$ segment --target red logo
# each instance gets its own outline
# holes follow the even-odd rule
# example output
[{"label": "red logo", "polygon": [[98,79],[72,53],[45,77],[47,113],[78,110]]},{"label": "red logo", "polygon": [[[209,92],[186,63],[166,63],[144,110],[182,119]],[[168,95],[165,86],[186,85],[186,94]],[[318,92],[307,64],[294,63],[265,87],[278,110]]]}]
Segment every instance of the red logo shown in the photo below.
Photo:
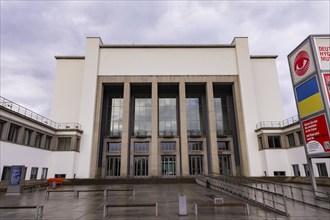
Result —
[{"label": "red logo", "polygon": [[305,50],[301,51],[297,54],[295,59],[294,62],[294,70],[297,75],[300,76],[304,75],[308,70],[310,65],[310,62],[309,55]]}]

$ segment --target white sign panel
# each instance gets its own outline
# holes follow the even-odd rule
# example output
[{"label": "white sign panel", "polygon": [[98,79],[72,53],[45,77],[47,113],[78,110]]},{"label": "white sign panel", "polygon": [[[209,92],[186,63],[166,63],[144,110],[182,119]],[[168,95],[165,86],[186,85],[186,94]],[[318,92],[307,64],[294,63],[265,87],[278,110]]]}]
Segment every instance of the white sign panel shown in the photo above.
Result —
[{"label": "white sign panel", "polygon": [[295,85],[299,83],[305,79],[310,76],[316,71],[313,56],[311,50],[311,46],[309,40],[307,40],[305,44],[304,44],[293,54],[289,57],[289,62],[293,81],[293,85]]},{"label": "white sign panel", "polygon": [[328,37],[315,37],[314,39],[315,43],[316,51],[320,68],[322,70],[330,70],[330,38]]}]

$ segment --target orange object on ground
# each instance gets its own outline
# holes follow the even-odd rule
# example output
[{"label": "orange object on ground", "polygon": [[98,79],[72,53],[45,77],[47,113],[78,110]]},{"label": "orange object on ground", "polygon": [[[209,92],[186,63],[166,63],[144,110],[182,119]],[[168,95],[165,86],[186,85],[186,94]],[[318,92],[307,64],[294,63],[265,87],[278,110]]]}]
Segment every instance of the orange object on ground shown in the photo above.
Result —
[{"label": "orange object on ground", "polygon": [[62,185],[63,183],[63,178],[49,178],[48,181],[48,185],[50,185],[54,182],[56,182],[56,185]]}]

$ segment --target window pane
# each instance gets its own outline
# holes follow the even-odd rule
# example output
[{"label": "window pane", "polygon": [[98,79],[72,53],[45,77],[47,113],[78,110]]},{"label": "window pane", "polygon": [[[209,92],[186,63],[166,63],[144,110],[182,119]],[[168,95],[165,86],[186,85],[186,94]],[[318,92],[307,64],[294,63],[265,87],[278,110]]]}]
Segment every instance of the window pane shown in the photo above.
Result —
[{"label": "window pane", "polygon": [[36,167],[32,167],[31,170],[30,180],[36,180],[37,178],[38,172],[38,168]]},{"label": "window pane", "polygon": [[175,151],[176,149],[176,142],[161,142],[161,150],[164,151]]},{"label": "window pane", "polygon": [[58,150],[61,151],[69,151],[71,146],[71,137],[60,137],[62,138],[58,138]]},{"label": "window pane", "polygon": [[199,151],[203,150],[203,142],[199,141],[189,141],[188,144],[188,150],[193,151]]},{"label": "window pane", "polygon": [[229,142],[227,141],[219,141],[217,142],[218,148],[218,150],[221,151],[225,150],[229,150]]},{"label": "window pane", "polygon": [[162,175],[176,175],[176,157],[174,156],[162,156]]},{"label": "window pane", "polygon": [[201,174],[203,173],[203,156],[190,156],[189,159],[189,171],[190,175]]},{"label": "window pane", "polygon": [[298,164],[294,164],[292,165],[293,169],[294,176],[300,176],[300,172],[299,165]]},{"label": "window pane", "polygon": [[164,135],[168,134],[177,135],[177,126],[176,128],[177,122],[176,124],[177,117],[176,98],[159,98],[159,135]]},{"label": "window pane", "polygon": [[20,126],[13,124],[11,124],[10,127],[9,131],[8,138],[7,140],[13,142],[17,142],[19,132],[20,128]]},{"label": "window pane", "polygon": [[319,163],[315,164],[317,165],[318,172],[320,177],[328,177],[328,175],[327,168],[325,163]]},{"label": "window pane", "polygon": [[295,142],[294,135],[293,133],[287,135],[288,142],[290,147],[292,147],[296,146]]},{"label": "window pane", "polygon": [[134,134],[138,136],[146,136],[144,135],[150,136],[151,134],[151,99],[149,98],[135,98],[134,115]]},{"label": "window pane", "polygon": [[110,152],[120,152],[121,150],[121,143],[119,142],[111,142],[107,144],[109,145],[108,146],[107,151]]},{"label": "window pane", "polygon": [[24,131],[23,144],[28,146],[32,145],[31,144],[32,133],[33,131],[29,129],[25,129]]},{"label": "window pane", "polygon": [[268,140],[269,148],[281,148],[281,141],[280,136],[268,136]]},{"label": "window pane", "polygon": [[138,156],[134,157],[134,175],[137,176],[148,176],[148,156]]},{"label": "window pane", "polygon": [[230,129],[228,112],[228,108],[225,95],[221,95],[223,96],[214,99],[215,103],[215,111],[216,117],[217,133],[220,134],[226,134],[230,133]]},{"label": "window pane", "polygon": [[120,176],[120,168],[121,158],[119,157],[107,157],[106,160],[107,160],[106,165],[106,176]]},{"label": "window pane", "polygon": [[122,124],[123,106],[123,98],[114,98],[114,97],[110,99],[110,106],[108,107],[108,111],[110,116],[108,116],[110,119],[108,132],[110,135],[111,136],[121,136],[122,129]]},{"label": "window pane", "polygon": [[142,152],[149,151],[149,142],[135,142],[134,145],[134,152]]},{"label": "window pane", "polygon": [[197,132],[200,134],[201,132],[201,125],[202,121],[201,118],[201,107],[200,98],[186,98],[186,122],[188,135],[192,135]]}]

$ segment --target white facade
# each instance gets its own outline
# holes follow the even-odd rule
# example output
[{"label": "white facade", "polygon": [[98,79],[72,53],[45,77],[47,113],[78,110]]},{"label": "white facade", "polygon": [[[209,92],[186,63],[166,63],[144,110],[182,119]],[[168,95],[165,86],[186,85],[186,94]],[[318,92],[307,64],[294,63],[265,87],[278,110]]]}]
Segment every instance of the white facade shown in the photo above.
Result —
[{"label": "white facade", "polygon": [[[80,150],[64,152],[52,151],[23,146],[13,143],[8,143],[3,135],[1,143],[1,159],[0,166],[23,165],[30,167],[49,167],[49,177],[59,174],[66,174],[66,178],[98,178],[97,157],[102,140],[98,137],[101,130],[101,104],[103,99],[102,80],[108,80],[115,83],[121,82],[125,88],[130,84],[145,80],[157,91],[158,84],[167,81],[173,83],[190,83],[199,79],[208,86],[205,93],[208,100],[213,99],[208,95],[212,93],[212,79],[223,80],[233,83],[233,90],[235,115],[237,126],[237,140],[239,144],[242,175],[253,176],[273,176],[275,171],[284,171],[287,176],[293,176],[292,163],[300,166],[301,175],[304,176],[303,166],[306,162],[305,152],[303,147],[288,148],[285,139],[285,130],[256,129],[256,124],[265,121],[280,121],[284,119],[283,107],[276,67],[276,56],[250,56],[248,38],[235,38],[231,44],[225,45],[104,45],[99,38],[87,38],[85,57],[57,57],[57,64],[52,106],[50,118],[57,122],[74,122],[80,124],[83,132],[71,131],[71,135],[79,136]],[[267,133],[273,133],[282,134],[283,149],[261,149],[258,140],[258,134],[267,143]],[[330,168],[329,159],[315,159],[314,175],[318,176],[316,163],[326,163],[328,174]],[[215,148],[217,136],[212,134],[206,137],[205,145],[210,141],[211,148]],[[218,165],[207,166],[206,160],[204,166],[206,172],[216,171]],[[210,113],[213,102],[206,107],[210,118],[214,112]],[[157,133],[153,133],[151,143],[157,143],[156,137]],[[218,162],[216,157],[210,156],[209,160],[213,163]],[[157,159],[151,155],[151,164],[157,164]],[[211,124],[207,130],[217,129]],[[156,168],[150,176],[154,175],[158,176]],[[179,138],[183,144],[185,140],[182,135]],[[50,131],[55,134],[62,131]],[[127,95],[128,89],[122,93]],[[113,78],[118,76],[118,82]],[[156,114],[153,121],[158,119]],[[182,165],[182,169],[189,169]],[[13,117],[9,114],[6,118]],[[19,157],[15,155],[25,155]]]}]

